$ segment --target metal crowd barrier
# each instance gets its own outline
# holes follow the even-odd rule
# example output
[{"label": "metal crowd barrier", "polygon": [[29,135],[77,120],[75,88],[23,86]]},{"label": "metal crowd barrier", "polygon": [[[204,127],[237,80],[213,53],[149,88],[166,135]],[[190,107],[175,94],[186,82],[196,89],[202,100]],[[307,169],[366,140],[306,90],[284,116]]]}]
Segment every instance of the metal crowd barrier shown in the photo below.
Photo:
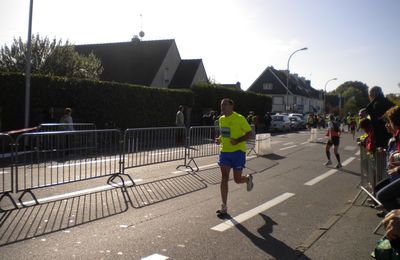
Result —
[{"label": "metal crowd barrier", "polygon": [[386,150],[379,148],[373,154],[369,154],[364,146],[360,144],[360,159],[361,177],[361,181],[360,185],[372,193],[375,187],[379,182],[388,177],[387,170],[387,157]]},{"label": "metal crowd barrier", "polygon": [[92,130],[96,130],[96,125],[92,123],[74,123],[70,124],[66,123],[43,123],[45,124],[40,124],[37,130],[37,132],[44,132],[63,131],[73,131]]},{"label": "metal crowd barrier", "polygon": [[19,136],[16,141],[15,165],[16,177],[15,183],[17,192],[24,191],[19,198],[20,201],[27,191],[34,197],[30,190],[46,187],[106,176],[110,176],[114,177],[121,172],[121,134],[119,130],[97,130],[93,131],[68,131],[27,133]]},{"label": "metal crowd barrier", "polygon": [[13,168],[14,160],[14,153],[13,140],[9,135],[5,134],[0,134],[0,201],[5,197],[9,197],[13,203],[12,199],[9,194],[9,193],[14,191],[14,166]]},{"label": "metal crowd barrier", "polygon": [[[374,201],[378,205],[383,205],[375,198],[375,188],[378,183],[388,177],[387,170],[387,155],[386,150],[379,148],[376,150],[374,154],[369,154],[365,146],[360,145],[360,159],[361,175],[360,190],[353,202],[354,203],[363,192],[368,195],[367,196],[366,200],[368,197]],[[382,225],[382,223],[379,223],[373,232],[375,234]]]},{"label": "metal crowd barrier", "polygon": [[251,154],[251,152],[257,153],[256,152],[255,148],[256,140],[256,133],[255,126],[253,123],[251,126],[251,135],[249,139],[246,143],[246,149],[248,150],[247,155]]},{"label": "metal crowd barrier", "polygon": [[205,157],[207,156],[218,155],[220,151],[220,147],[215,143],[215,139],[220,135],[218,126],[193,126],[195,127],[190,127],[188,137],[188,147],[187,145],[188,153],[187,151],[189,161],[187,163],[185,160],[185,165],[190,168],[191,168],[190,164],[192,163],[196,166],[196,171],[200,170],[195,160],[197,158]]},{"label": "metal crowd barrier", "polygon": [[124,170],[130,168],[160,163],[186,159],[186,127],[162,127],[160,128],[144,128],[126,129],[124,136],[124,151],[123,160]]},{"label": "metal crowd barrier", "polygon": [[[101,177],[109,176],[108,183],[117,177],[122,179],[121,175],[125,175],[134,183],[130,176],[125,174],[126,169],[135,167],[180,160],[184,160],[183,164],[178,166],[194,171],[190,165],[192,161],[199,170],[194,159],[219,154],[221,148],[214,141],[219,135],[219,127],[209,126],[192,127],[188,130],[184,127],[143,128],[127,129],[123,136],[119,130],[83,130],[42,132],[47,125],[59,127],[61,124],[46,124],[37,132],[32,132],[19,135],[15,141],[8,135],[0,133],[0,201],[7,195],[16,208],[17,206],[9,193],[16,192],[22,192],[18,199],[23,206],[22,198],[28,193],[37,202],[32,190]],[[247,149],[254,150],[255,142],[255,135],[254,126],[252,126],[252,135],[247,145]],[[92,124],[80,124],[88,127]]]}]

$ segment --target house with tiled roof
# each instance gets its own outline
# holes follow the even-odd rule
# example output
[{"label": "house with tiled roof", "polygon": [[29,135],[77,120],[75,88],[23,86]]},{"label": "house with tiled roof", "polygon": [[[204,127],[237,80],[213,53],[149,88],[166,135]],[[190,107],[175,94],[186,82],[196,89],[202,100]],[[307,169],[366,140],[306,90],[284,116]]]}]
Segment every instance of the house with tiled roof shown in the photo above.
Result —
[{"label": "house with tiled roof", "polygon": [[268,95],[272,97],[272,112],[285,112],[308,113],[312,112],[317,113],[322,112],[323,106],[323,93],[315,89],[311,86],[311,82],[303,77],[300,77],[296,74],[289,74],[289,84],[287,87],[287,71],[283,70],[278,70],[271,66],[265,69],[249,88],[247,91]]},{"label": "house with tiled roof", "polygon": [[154,87],[169,88],[167,87],[188,88],[203,82],[208,82],[208,78],[203,63],[201,59],[193,60],[185,60],[181,59],[175,40],[162,40],[146,41],[134,40],[130,42],[106,43],[98,44],[76,45],[75,49],[78,53],[87,55],[92,52],[101,60],[104,71],[100,76],[100,80],[111,81]]}]

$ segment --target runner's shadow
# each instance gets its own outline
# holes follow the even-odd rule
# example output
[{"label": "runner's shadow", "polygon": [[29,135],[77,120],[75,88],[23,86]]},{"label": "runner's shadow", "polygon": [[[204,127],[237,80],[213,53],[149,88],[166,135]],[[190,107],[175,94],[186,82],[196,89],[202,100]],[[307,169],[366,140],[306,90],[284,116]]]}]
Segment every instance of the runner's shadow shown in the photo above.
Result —
[{"label": "runner's shadow", "polygon": [[261,237],[254,234],[249,231],[246,227],[239,223],[236,224],[236,228],[243,234],[251,240],[256,246],[274,259],[296,259],[302,256],[302,259],[309,259],[300,251],[293,249],[287,245],[283,242],[275,238],[271,235],[273,232],[273,226],[279,223],[274,222],[271,218],[263,214],[258,214],[265,220],[265,225],[258,229],[258,233],[262,236]]}]

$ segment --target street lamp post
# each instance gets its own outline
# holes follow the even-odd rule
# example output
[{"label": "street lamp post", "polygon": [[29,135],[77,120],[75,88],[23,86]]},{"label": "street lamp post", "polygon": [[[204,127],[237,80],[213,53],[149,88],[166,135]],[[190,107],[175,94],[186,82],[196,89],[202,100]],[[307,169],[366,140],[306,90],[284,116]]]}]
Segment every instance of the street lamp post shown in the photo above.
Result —
[{"label": "street lamp post", "polygon": [[326,114],[326,88],[329,82],[332,81],[337,80],[337,78],[331,78],[333,79],[329,79],[325,84],[324,91],[325,89],[324,96],[324,114]]},{"label": "street lamp post", "polygon": [[25,112],[24,127],[27,128],[29,127],[29,123],[30,105],[30,94],[31,66],[31,36],[32,24],[33,4],[33,0],[30,0],[29,20],[28,31],[27,47],[26,62],[26,79],[25,100]]},{"label": "street lamp post", "polygon": [[286,87],[287,91],[286,100],[285,109],[287,108],[289,101],[288,103],[289,89],[289,75],[290,77],[289,68],[290,60],[293,55],[297,52],[306,50],[309,48],[305,47],[300,49],[299,49],[293,52],[289,57],[287,63],[287,82]]}]

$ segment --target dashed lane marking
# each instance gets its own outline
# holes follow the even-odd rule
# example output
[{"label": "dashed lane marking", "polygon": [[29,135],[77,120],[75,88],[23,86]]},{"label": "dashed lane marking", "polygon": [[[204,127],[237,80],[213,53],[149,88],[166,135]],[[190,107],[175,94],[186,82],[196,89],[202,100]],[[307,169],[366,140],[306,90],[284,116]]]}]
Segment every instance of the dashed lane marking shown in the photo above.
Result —
[{"label": "dashed lane marking", "polygon": [[346,146],[344,149],[344,150],[349,151],[354,151],[359,147],[355,146]]},{"label": "dashed lane marking", "polygon": [[285,146],[294,144],[294,142],[289,142],[287,143],[282,144]]},{"label": "dashed lane marking", "polygon": [[142,260],[164,260],[169,259],[169,257],[158,254],[154,254],[143,258],[140,259]]},{"label": "dashed lane marking", "polygon": [[283,150],[291,149],[292,148],[297,147],[297,145],[292,145],[294,146],[289,146],[284,148],[278,149],[282,151]]},{"label": "dashed lane marking", "polygon": [[231,219],[229,219],[218,225],[211,228],[211,229],[216,231],[223,232],[233,227],[238,224],[242,223],[247,220],[257,215],[262,212],[263,212],[281,203],[286,200],[295,195],[296,194],[292,193],[287,192],[267,202],[237,216]]},{"label": "dashed lane marking", "polygon": [[[331,169],[325,173],[303,184],[307,186],[312,186],[316,184],[326,178],[330,176],[338,171],[337,169]],[[342,163],[343,166],[347,166],[350,163],[355,159],[355,157],[351,157]]]}]

